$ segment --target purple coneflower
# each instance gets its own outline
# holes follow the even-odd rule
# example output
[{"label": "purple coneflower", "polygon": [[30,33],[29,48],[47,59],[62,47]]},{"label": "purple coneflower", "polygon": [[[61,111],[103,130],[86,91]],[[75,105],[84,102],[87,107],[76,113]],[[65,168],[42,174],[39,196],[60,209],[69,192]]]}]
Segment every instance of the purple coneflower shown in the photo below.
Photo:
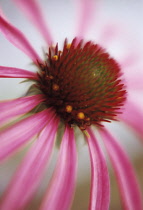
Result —
[{"label": "purple coneflower", "polygon": [[[58,44],[54,45],[49,29],[46,26],[39,6],[35,0],[14,0],[15,2],[38,28],[48,44],[48,49],[44,61],[39,57],[23,34],[17,28],[10,24],[3,14],[0,15],[0,29],[7,39],[31,58],[37,69],[36,73],[31,72],[23,69],[10,67],[0,66],[0,78],[25,78],[35,83],[32,86],[32,91],[29,91],[26,96],[12,100],[0,102],[0,122],[2,126],[0,144],[0,161],[6,158],[30,141],[33,136],[37,135],[37,138],[29,150],[9,185],[2,199],[0,210],[14,210],[25,209],[27,204],[33,197],[40,183],[43,173],[51,155],[52,150],[54,146],[56,134],[58,135],[59,131],[59,124],[65,127],[60,147],[58,161],[50,184],[40,207],[41,210],[65,210],[70,209],[75,189],[77,166],[76,138],[74,131],[76,127],[82,132],[87,142],[89,150],[91,165],[91,184],[89,210],[105,210],[109,209],[110,195],[110,188],[108,172],[105,159],[102,150],[99,145],[99,141],[94,134],[93,125],[104,143],[111,160],[117,178],[124,209],[133,210],[143,210],[141,195],[134,171],[128,158],[119,144],[106,127],[106,123],[116,120],[120,120],[126,123],[138,132],[141,137],[143,134],[141,113],[128,96],[128,91],[130,91],[130,84],[134,78],[125,74],[119,63],[110,56],[108,52],[99,45],[91,41],[86,41],[82,38],[90,21],[93,7],[93,1],[83,0],[81,3],[81,18],[77,35],[70,43],[65,39],[62,49],[59,49]],[[13,119],[17,119],[17,122],[11,124],[6,127],[3,125]],[[136,80],[136,84],[141,81]]]}]

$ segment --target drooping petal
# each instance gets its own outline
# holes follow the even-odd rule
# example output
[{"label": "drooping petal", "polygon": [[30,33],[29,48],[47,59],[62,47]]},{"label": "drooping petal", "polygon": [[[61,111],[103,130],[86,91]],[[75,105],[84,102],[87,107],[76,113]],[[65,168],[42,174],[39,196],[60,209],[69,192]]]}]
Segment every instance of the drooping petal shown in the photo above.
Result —
[{"label": "drooping petal", "polygon": [[45,110],[41,112],[40,112],[29,117],[15,124],[8,128],[3,131],[0,132],[0,160],[1,160],[7,157],[13,152],[18,149],[25,143],[30,140],[33,136],[40,132],[46,124],[53,113],[52,114],[51,110]]},{"label": "drooping petal", "polygon": [[77,160],[76,147],[75,143],[74,134],[72,128],[66,127],[66,128],[63,139],[62,140],[59,157],[55,171],[47,193],[40,209],[43,210],[68,210],[71,204],[75,187],[75,183],[77,164]]},{"label": "drooping petal", "polygon": [[90,201],[89,210],[107,210],[109,209],[110,195],[110,187],[108,171],[105,160],[103,156],[102,152],[98,143],[98,141],[95,137],[91,129],[89,129],[87,130],[90,136],[89,138],[87,135],[87,140],[89,148],[91,164],[91,182]]},{"label": "drooping petal", "polygon": [[0,78],[26,78],[30,79],[37,80],[38,78],[36,73],[32,72],[22,69],[11,67],[0,66]]},{"label": "drooping petal", "polygon": [[129,210],[137,210],[135,209],[142,210],[143,208],[143,207],[141,195],[137,181],[134,171],[128,158],[123,150],[112,135],[105,129],[99,130],[102,137],[110,157],[117,179],[123,203],[124,209]]},{"label": "drooping petal", "polygon": [[0,124],[4,122],[9,120],[9,119],[18,115],[21,115],[26,113],[31,110],[41,102],[45,99],[42,98],[42,95],[31,95],[33,96],[22,97],[17,99],[6,101],[4,101],[0,102],[0,108],[1,112],[0,117]]},{"label": "drooping petal", "polygon": [[[78,23],[76,36],[80,38],[84,38],[85,34],[86,33],[88,28],[91,23],[92,20],[93,22],[93,17],[95,13],[95,3],[96,5],[97,3],[98,2],[94,3],[96,2],[93,0],[77,0],[79,1],[75,1],[76,6],[77,8],[77,3],[79,4],[78,7],[79,7],[78,12],[78,16],[79,18]],[[98,10],[98,9],[96,10],[97,12]],[[98,7],[97,5],[96,6]]]},{"label": "drooping petal", "polygon": [[38,0],[13,0],[23,11],[29,18],[38,29],[41,33],[45,40],[49,45],[50,46],[51,46],[53,42],[51,34],[46,22],[45,22],[42,11],[41,12],[40,6],[37,1]]},{"label": "drooping petal", "polygon": [[7,21],[7,20],[3,18],[1,14],[0,15],[0,30],[5,36],[8,40],[23,52],[31,58],[33,62],[37,63],[37,61],[41,61],[40,57],[38,55],[32,47],[26,38],[23,33],[14,26]]},{"label": "drooping petal", "polygon": [[24,159],[21,165],[17,171],[4,196],[3,201],[1,206],[1,210],[5,210],[9,209],[13,210],[20,209],[24,209],[24,208],[27,203],[33,196],[36,191],[37,188],[41,179],[45,168],[48,162],[51,155],[52,150],[54,142],[54,140],[58,125],[58,120],[55,118],[48,123],[41,133],[38,139],[34,144]]},{"label": "drooping petal", "polygon": [[139,111],[139,108],[132,102],[128,100],[129,101],[126,101],[125,109],[123,113],[124,114],[119,115],[119,118],[123,121],[128,125],[132,127],[142,138],[143,136],[143,113]]}]

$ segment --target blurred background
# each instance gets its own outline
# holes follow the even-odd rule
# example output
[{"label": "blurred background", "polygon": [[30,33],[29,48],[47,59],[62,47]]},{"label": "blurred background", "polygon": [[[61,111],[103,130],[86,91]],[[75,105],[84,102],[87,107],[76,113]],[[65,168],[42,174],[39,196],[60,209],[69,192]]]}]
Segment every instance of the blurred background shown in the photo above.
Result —
[{"label": "blurred background", "polygon": [[[92,23],[89,27],[85,36],[85,40],[91,40],[102,45],[118,62],[127,57],[128,53],[132,51],[137,53],[141,58],[143,54],[143,40],[142,42],[143,32],[142,22],[143,18],[143,1],[129,0],[102,0],[98,9],[94,15]],[[61,48],[66,36],[70,42],[76,35],[78,24],[78,10],[76,0],[44,0],[39,1],[46,19],[50,28],[56,44],[57,41]],[[77,185],[76,192],[72,208],[72,210],[87,210],[88,206],[90,186],[90,164],[87,146],[80,135],[78,139],[78,155],[79,161]],[[43,52],[46,52],[47,46],[40,35],[37,29],[33,25],[13,3],[11,0],[0,0],[0,6],[11,23],[20,29],[26,36],[39,55],[43,56]],[[128,154],[135,168],[142,190],[143,188],[143,169],[142,165],[143,159],[143,146],[139,138],[133,131],[119,123],[114,123],[107,125],[116,135]],[[35,67],[32,64],[30,59],[23,53],[6,40],[2,34],[0,34],[0,66],[6,66],[17,67],[33,71],[35,71]],[[29,146],[27,145],[9,159],[2,162],[0,166],[0,193],[2,194],[8,183],[12,175],[21,161]],[[20,83],[22,79],[0,79],[0,100],[16,98],[24,95],[30,84],[26,83]],[[49,168],[47,166],[47,172],[44,177],[40,188],[35,198],[27,208],[27,210],[34,210],[38,209],[40,201],[51,175],[56,162],[58,152],[58,148],[55,148]],[[122,208],[120,202],[116,181],[111,167],[109,162],[109,167],[111,179],[111,201],[110,210],[121,210]],[[136,71],[139,65],[142,67],[142,58],[134,64],[132,71]],[[134,94],[139,98],[141,93],[134,91]]]}]

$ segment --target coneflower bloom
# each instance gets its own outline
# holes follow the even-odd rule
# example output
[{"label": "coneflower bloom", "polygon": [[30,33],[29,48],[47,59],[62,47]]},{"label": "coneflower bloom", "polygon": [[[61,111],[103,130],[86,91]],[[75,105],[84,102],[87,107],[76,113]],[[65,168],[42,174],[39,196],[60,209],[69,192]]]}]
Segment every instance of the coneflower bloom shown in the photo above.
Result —
[{"label": "coneflower bloom", "polygon": [[[103,47],[93,41],[85,41],[84,35],[88,25],[92,18],[93,8],[93,1],[85,0],[81,1],[81,17],[76,36],[71,42],[65,38],[62,49],[59,49],[58,44],[54,45],[50,30],[47,28],[39,6],[36,0],[13,0],[25,13],[39,30],[48,44],[48,50],[45,55],[45,59],[41,59],[32,47],[22,32],[9,22],[2,12],[0,16],[0,30],[8,40],[30,57],[35,66],[36,72],[32,72],[27,70],[13,67],[0,66],[0,78],[25,78],[32,82],[32,87],[25,96],[13,100],[3,101],[0,102],[0,123],[2,127],[0,134],[0,160],[4,160],[27,143],[35,136],[37,136],[11,181],[2,198],[0,210],[13,210],[26,209],[26,206],[33,197],[38,188],[55,143],[55,139],[58,135],[60,131],[60,125],[64,126],[64,130],[60,146],[58,160],[53,175],[39,209],[44,210],[68,210],[71,206],[76,184],[77,162],[76,140],[75,129],[78,128],[86,140],[88,145],[91,165],[91,185],[89,207],[90,210],[105,210],[109,209],[110,197],[110,186],[108,172],[104,155],[98,139],[103,140],[116,175],[119,188],[124,209],[133,210],[142,210],[143,208],[140,190],[133,169],[129,160],[124,151],[114,137],[108,130],[106,125],[110,122],[119,120],[129,125],[142,136],[143,132],[141,121],[143,117],[136,105],[132,102],[128,96],[130,89],[130,83],[134,78],[127,75],[124,71],[123,64],[119,64]],[[137,77],[136,84],[140,82]],[[94,128],[96,129],[97,136],[95,135]]]}]

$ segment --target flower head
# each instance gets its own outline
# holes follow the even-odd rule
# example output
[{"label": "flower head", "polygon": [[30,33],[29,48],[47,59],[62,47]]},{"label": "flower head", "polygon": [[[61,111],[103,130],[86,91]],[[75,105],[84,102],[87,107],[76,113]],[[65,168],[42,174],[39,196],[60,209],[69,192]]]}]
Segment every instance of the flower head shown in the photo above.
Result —
[{"label": "flower head", "polygon": [[[0,78],[25,78],[32,82],[32,91],[28,91],[25,96],[13,100],[1,101],[0,106],[1,110],[0,121],[2,128],[0,132],[1,138],[0,161],[6,158],[21,147],[33,137],[37,134],[37,138],[33,143],[15,174],[6,191],[2,197],[1,210],[16,209],[18,210],[26,208],[27,203],[33,198],[42,178],[47,162],[49,161],[56,137],[59,133],[59,122],[64,126],[64,132],[60,146],[58,161],[44,198],[39,208],[43,210],[49,209],[52,210],[66,210],[70,208],[72,201],[75,189],[77,166],[77,157],[74,128],[78,127],[83,134],[87,142],[89,150],[91,166],[91,186],[89,208],[91,210],[108,210],[110,201],[110,187],[108,171],[102,149],[91,125],[93,125],[102,138],[112,163],[117,178],[124,209],[142,210],[143,206],[141,196],[134,171],[128,158],[119,144],[106,127],[106,123],[116,120],[120,120],[128,124],[142,136],[143,132],[141,125],[135,119],[135,117],[142,119],[141,114],[136,107],[136,105],[129,100],[128,95],[129,88],[128,79],[121,66],[104,48],[92,41],[85,41],[84,36],[92,17],[94,0],[89,1],[85,0],[81,1],[81,17],[77,35],[70,43],[65,39],[62,49],[59,49],[58,44],[54,46],[53,39],[48,28],[47,28],[39,6],[36,0],[13,0],[18,5],[19,5],[39,30],[48,44],[48,52],[46,52],[45,59],[41,59],[21,31],[7,21],[3,14],[0,12],[0,29],[7,39],[31,58],[35,65],[37,71],[33,72],[23,69],[11,67],[0,66]],[[17,122],[12,122],[13,118]]]},{"label": "flower head", "polygon": [[48,57],[44,64],[39,64],[40,68],[39,78],[36,87],[40,89],[45,96],[45,103],[48,107],[52,107],[56,112],[59,117],[63,120],[65,124],[76,125],[82,130],[86,129],[86,127],[92,124],[100,125],[102,121],[113,120],[115,115],[118,113],[118,110],[125,100],[125,93],[124,86],[121,82],[120,78],[121,74],[121,71],[117,63],[98,45],[93,44],[92,42],[88,42],[84,44],[82,40],[77,43],[76,37],[71,44],[68,44],[66,39],[62,51],[58,51],[58,45],[55,47],[50,47]]}]

